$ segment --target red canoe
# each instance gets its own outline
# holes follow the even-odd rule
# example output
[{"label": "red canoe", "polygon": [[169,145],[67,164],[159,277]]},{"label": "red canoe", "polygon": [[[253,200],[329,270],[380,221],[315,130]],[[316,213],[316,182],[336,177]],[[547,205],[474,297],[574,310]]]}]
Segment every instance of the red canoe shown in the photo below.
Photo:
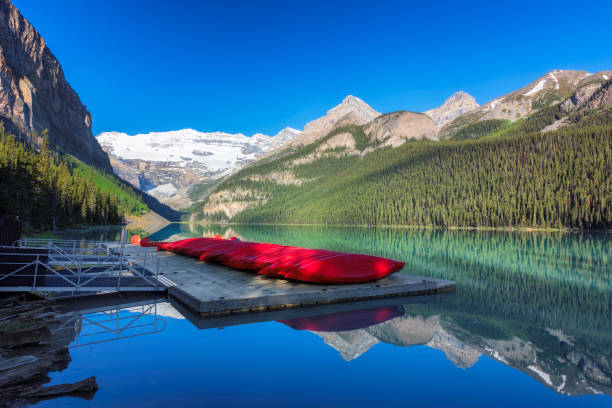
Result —
[{"label": "red canoe", "polygon": [[403,269],[404,263],[385,258],[359,254],[355,254],[324,250],[308,249],[296,247],[213,238],[194,238],[165,243],[151,242],[145,237],[140,241],[142,246],[156,246],[158,250],[164,250],[197,258],[202,261],[223,265],[237,269],[254,272],[263,275],[305,282],[330,284],[353,283],[359,283],[377,280]]}]

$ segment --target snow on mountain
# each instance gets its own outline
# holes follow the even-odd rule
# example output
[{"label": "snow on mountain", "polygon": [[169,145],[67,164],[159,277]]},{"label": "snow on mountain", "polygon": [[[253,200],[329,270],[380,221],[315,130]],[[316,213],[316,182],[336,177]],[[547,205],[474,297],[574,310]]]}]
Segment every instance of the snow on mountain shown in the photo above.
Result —
[{"label": "snow on mountain", "polygon": [[114,172],[136,187],[151,194],[166,203],[179,208],[190,204],[186,194],[191,186],[203,182],[211,182],[254,160],[286,143],[301,132],[288,127],[272,137],[259,133],[249,137],[241,133],[233,134],[222,132],[200,132],[192,129],[131,135],[119,132],[103,132],[96,137],[98,142],[109,155]]},{"label": "snow on mountain", "polygon": [[141,160],[163,162],[172,162],[182,167],[193,167],[196,162],[203,172],[215,172],[232,168],[238,163],[253,160],[263,153],[267,153],[287,141],[292,136],[300,131],[283,129],[279,134],[279,138],[258,134],[248,137],[242,134],[232,134],[221,132],[201,132],[191,129],[182,130],[165,132],[153,132],[145,134],[130,135],[118,132],[105,132],[98,135],[97,139],[101,146],[110,154],[121,160]]},{"label": "snow on mountain", "polygon": [[[526,96],[529,96],[534,94],[544,89],[544,86],[546,82],[546,79],[542,79],[544,80],[540,80],[532,89],[522,95]],[[558,89],[558,80],[557,82],[556,89]]]}]

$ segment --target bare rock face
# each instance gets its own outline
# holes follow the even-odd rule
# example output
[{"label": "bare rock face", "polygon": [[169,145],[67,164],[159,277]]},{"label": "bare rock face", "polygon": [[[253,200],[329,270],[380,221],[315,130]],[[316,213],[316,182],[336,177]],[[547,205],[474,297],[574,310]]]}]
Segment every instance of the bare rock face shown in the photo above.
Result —
[{"label": "bare rock face", "polygon": [[223,190],[210,195],[203,209],[204,215],[210,215],[223,213],[226,217],[230,219],[239,213],[255,205],[266,203],[265,195],[260,192],[252,190],[247,190],[239,188],[236,188],[232,190]]},{"label": "bare rock face", "polygon": [[0,0],[0,119],[7,130],[38,145],[39,140],[34,135],[48,128],[51,144],[87,163],[111,172],[112,170],[108,157],[102,150],[94,138],[91,129],[92,117],[75,92],[66,81],[60,64],[47,47],[43,38],[8,0]]},{"label": "bare rock face", "polygon": [[612,78],[612,71],[607,71],[599,73],[606,82],[602,83],[596,82],[587,85],[581,88],[571,97],[561,103],[561,108],[566,112],[575,111],[582,108],[591,109],[596,109],[611,105],[612,103],[612,82],[608,79]]},{"label": "bare rock face", "polygon": [[424,139],[437,140],[437,130],[434,125],[434,121],[427,116],[423,114],[404,111],[399,111],[379,116],[371,122],[364,126],[364,132],[369,136],[372,141],[380,142],[384,146],[389,146],[396,147],[402,144],[409,139]]},{"label": "bare rock face", "polygon": [[456,131],[468,125],[484,120],[499,119],[513,121],[524,118],[541,109],[563,101],[576,93],[583,92],[587,97],[603,83],[609,80],[612,75],[609,70],[596,73],[590,73],[585,71],[563,70],[554,70],[549,72],[522,88],[497,98],[471,111],[466,113],[443,125],[440,129],[439,135],[442,140],[449,137]]},{"label": "bare rock face", "polygon": [[442,127],[459,116],[472,111],[479,107],[479,105],[473,97],[464,91],[459,91],[450,96],[440,107],[424,112],[428,116],[433,120],[434,125],[438,128]]},{"label": "bare rock face", "polygon": [[352,95],[347,95],[344,99],[341,104],[329,110],[326,115],[306,124],[303,132],[288,143],[289,146],[297,147],[310,144],[323,137],[333,130],[339,127],[352,124],[355,125],[363,125],[371,121],[381,115],[362,100]]}]

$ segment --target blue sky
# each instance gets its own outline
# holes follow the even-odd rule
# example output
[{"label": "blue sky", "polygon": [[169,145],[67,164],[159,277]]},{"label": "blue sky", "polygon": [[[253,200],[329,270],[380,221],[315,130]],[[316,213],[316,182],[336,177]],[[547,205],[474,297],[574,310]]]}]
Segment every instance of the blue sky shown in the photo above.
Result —
[{"label": "blue sky", "polygon": [[609,18],[612,12],[612,1],[554,2],[527,1],[449,2],[402,2],[316,1],[294,2],[240,1],[12,0],[24,15],[39,31],[64,68],[65,75],[93,115],[93,133],[114,130],[132,133],[193,128],[199,130],[273,134],[286,125],[301,129],[306,122],[315,119],[340,102],[346,94],[357,95],[381,113],[401,109],[421,111],[440,105],[453,91],[466,90],[481,104],[499,95],[520,88],[551,69],[582,69],[594,72],[612,68],[612,33]]}]

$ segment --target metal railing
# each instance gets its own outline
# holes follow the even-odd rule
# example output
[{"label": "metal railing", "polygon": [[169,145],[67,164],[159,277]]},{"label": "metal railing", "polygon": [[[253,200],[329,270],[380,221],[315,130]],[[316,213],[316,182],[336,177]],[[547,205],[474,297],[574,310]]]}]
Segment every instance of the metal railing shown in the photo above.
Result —
[{"label": "metal railing", "polygon": [[23,239],[16,242],[13,247],[0,247],[0,291],[67,291],[80,292],[84,291],[163,290],[164,286],[158,280],[161,267],[159,257],[149,251],[135,251],[130,253],[128,257],[111,249],[107,244],[100,242],[57,240]]},{"label": "metal railing", "polygon": [[150,303],[142,305],[129,307],[117,306],[109,309],[90,313],[80,313],[73,316],[60,326],[52,330],[53,334],[66,330],[73,331],[74,339],[69,348],[76,348],[96,344],[163,332],[166,327],[165,318],[158,316],[157,303]]}]

